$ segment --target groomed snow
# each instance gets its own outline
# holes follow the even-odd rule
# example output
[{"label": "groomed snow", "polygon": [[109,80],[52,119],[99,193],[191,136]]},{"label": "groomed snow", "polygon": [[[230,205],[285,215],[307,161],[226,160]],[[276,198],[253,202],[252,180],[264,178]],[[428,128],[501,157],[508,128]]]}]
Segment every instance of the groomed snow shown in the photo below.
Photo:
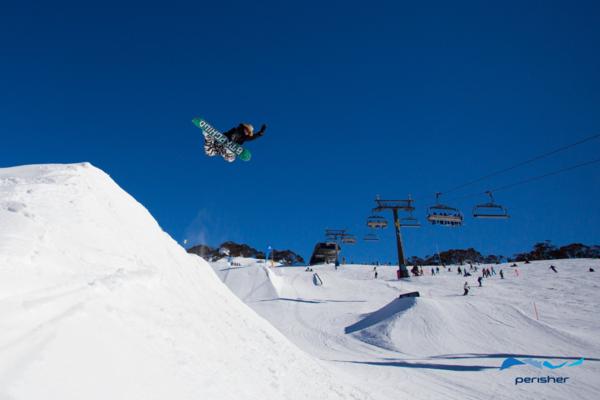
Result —
[{"label": "groomed snow", "polygon": [[377,394],[350,383],[324,363],[303,352],[233,295],[203,260],[187,253],[162,230],[146,209],[121,189],[103,172],[89,164],[71,165],[39,165],[0,169],[0,399],[141,399],[236,399],[357,399],[378,398]]},{"label": "groomed snow", "polygon": [[[484,280],[481,289],[477,283],[478,272],[467,278],[457,275],[457,266],[451,266],[452,272],[443,269],[439,275],[431,277],[430,268],[424,268],[426,275],[398,281],[394,267],[378,267],[379,279],[374,279],[373,266],[358,265],[342,266],[336,271],[332,265],[314,266],[311,272],[299,267],[269,267],[252,259],[233,259],[240,267],[229,268],[225,260],[211,264],[222,280],[248,304],[301,348],[351,376],[364,387],[389,399],[596,399],[600,398],[600,320],[598,313],[600,294],[600,260],[560,260],[535,262],[514,268],[507,264],[494,265],[496,272],[503,269],[505,280],[496,275]],[[553,370],[519,366],[500,371],[499,367],[507,357],[532,358],[556,364],[585,357],[583,365]],[[516,377],[569,377],[566,384],[531,383],[515,385]],[[398,299],[399,294],[419,290],[421,297]],[[318,273],[323,282],[322,286],[313,285],[313,273]],[[462,296],[465,280],[471,287],[470,295]],[[557,274],[547,268],[552,264],[558,268]],[[598,272],[588,272],[591,266]]]}]

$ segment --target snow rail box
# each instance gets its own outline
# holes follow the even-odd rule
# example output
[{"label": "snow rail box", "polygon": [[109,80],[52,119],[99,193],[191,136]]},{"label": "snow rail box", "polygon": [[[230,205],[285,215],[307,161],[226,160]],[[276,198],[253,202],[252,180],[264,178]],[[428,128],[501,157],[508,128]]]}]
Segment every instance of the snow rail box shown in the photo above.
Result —
[{"label": "snow rail box", "polygon": [[398,296],[399,299],[403,298],[416,297],[420,297],[420,293],[418,291],[414,291],[414,292],[405,293]]}]

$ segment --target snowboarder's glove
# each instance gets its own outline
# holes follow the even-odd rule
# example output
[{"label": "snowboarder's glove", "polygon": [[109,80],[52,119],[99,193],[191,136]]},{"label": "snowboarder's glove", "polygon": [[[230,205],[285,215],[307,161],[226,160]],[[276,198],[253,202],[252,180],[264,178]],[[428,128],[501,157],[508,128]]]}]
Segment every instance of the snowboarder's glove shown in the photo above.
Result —
[{"label": "snowboarder's glove", "polygon": [[263,135],[267,127],[267,125],[266,124],[262,124],[261,128],[260,129],[256,134],[260,136]]}]

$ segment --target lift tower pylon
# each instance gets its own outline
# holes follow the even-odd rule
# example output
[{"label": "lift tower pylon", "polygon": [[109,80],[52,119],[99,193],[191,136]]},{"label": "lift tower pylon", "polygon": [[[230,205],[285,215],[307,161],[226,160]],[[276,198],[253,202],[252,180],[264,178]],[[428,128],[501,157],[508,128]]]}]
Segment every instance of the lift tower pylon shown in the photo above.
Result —
[{"label": "lift tower pylon", "polygon": [[401,225],[398,213],[398,210],[409,212],[414,211],[413,201],[410,197],[406,200],[381,200],[378,195],[375,200],[377,206],[372,210],[375,212],[381,212],[385,210],[392,210],[394,219],[394,225],[395,229],[398,258],[398,263],[401,277],[410,277],[406,266],[406,262],[401,233]]}]

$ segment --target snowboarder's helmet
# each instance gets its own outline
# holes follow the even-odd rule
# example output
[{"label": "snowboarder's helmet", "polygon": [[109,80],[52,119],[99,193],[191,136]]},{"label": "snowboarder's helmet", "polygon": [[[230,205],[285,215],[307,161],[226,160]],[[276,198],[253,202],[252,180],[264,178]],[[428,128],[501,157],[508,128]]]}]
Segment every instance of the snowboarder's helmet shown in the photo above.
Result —
[{"label": "snowboarder's helmet", "polygon": [[250,136],[252,136],[254,132],[254,129],[252,125],[247,123],[243,123],[242,125],[244,128],[246,134]]}]

